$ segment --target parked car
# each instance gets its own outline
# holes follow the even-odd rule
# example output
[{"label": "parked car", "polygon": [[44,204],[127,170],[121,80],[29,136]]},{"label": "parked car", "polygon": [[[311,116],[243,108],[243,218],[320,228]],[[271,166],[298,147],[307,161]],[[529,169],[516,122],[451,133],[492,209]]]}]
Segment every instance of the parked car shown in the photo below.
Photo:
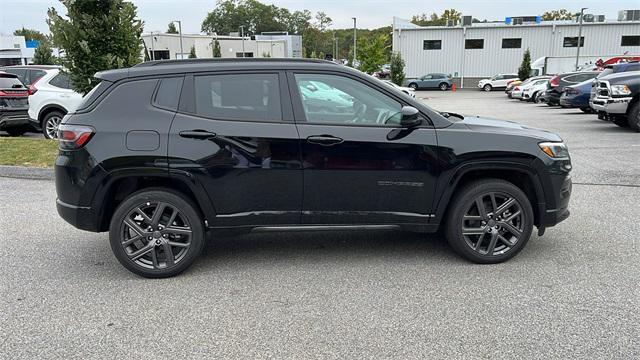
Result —
[{"label": "parked car", "polygon": [[589,103],[591,90],[593,84],[593,80],[587,80],[577,84],[565,87],[561,95],[560,100],[560,106],[567,108],[578,108],[586,113],[591,113],[592,111]]},{"label": "parked car", "polygon": [[333,87],[321,82],[309,80],[311,81],[302,81],[298,83],[300,93],[306,100],[305,104],[310,110],[318,112],[339,109],[344,112],[345,112],[353,107],[353,99],[347,94]]},{"label": "parked car", "polygon": [[416,79],[408,79],[404,81],[406,85],[414,90],[425,89],[439,89],[445,91],[452,87],[453,83],[452,79],[449,75],[438,73],[434,73],[432,74],[428,74]]},{"label": "parked car", "polygon": [[598,114],[599,118],[613,121],[616,125],[623,126],[629,126],[633,129],[640,132],[640,71],[624,72],[614,73],[598,79],[595,85],[596,96],[590,100],[590,105]]},{"label": "parked car", "polygon": [[507,83],[511,80],[518,79],[518,74],[498,74],[489,79],[484,79],[480,80],[478,84],[478,88],[488,92],[494,89],[505,88],[507,87]]},{"label": "parked car", "polygon": [[54,66],[27,65],[29,66],[15,66],[5,67],[3,71],[13,73],[19,76],[25,76],[32,93],[29,99],[30,106],[29,110],[30,124],[34,129],[43,133],[46,138],[51,139],[57,137],[57,128],[64,115],[69,112],[74,111],[82,99],[82,95],[75,91],[70,83],[68,76],[60,66]]},{"label": "parked car", "polygon": [[544,76],[540,76],[538,77],[531,77],[523,81],[517,81],[521,82],[513,88],[511,92],[511,98],[516,99],[525,100],[524,98],[525,90],[527,90],[534,85],[538,85],[540,81],[545,80],[541,83],[546,83],[550,77]]},{"label": "parked car", "polygon": [[541,95],[545,92],[548,87],[550,77],[537,77],[532,80],[527,86],[523,88],[522,95],[522,100],[532,102],[538,103]]},{"label": "parked car", "polygon": [[574,72],[562,74],[551,78],[547,89],[541,99],[550,106],[556,106],[560,104],[560,97],[565,87],[568,86],[580,83],[587,80],[592,80],[598,76],[599,72],[595,71],[590,71],[586,72]]},{"label": "parked car", "polygon": [[[115,257],[130,271],[146,277],[174,276],[191,265],[203,248],[206,229],[214,236],[222,230],[269,231],[402,229],[429,232],[442,228],[453,249],[468,260],[480,263],[497,263],[513,257],[524,247],[536,225],[539,233],[567,218],[571,184],[571,161],[567,148],[558,135],[510,122],[438,112],[358,71],[322,61],[300,60],[243,59],[235,61],[198,60],[168,60],[147,62],[132,68],[98,72],[100,84],[85,98],[76,112],[68,114],[60,127],[59,153],[55,167],[58,212],[64,220],[81,229],[98,232],[107,231]],[[300,91],[302,82],[319,82],[352,96],[353,106],[347,113],[337,106],[322,112],[313,111]]]},{"label": "parked car", "polygon": [[505,93],[507,94],[508,98],[512,98],[512,90],[523,82],[518,79],[514,79],[516,80],[511,80],[507,82],[507,86],[505,89]]},{"label": "parked car", "polygon": [[25,133],[29,128],[29,123],[28,112],[29,104],[28,100],[29,92],[28,88],[22,83],[16,75],[0,71],[0,130],[6,132],[12,136],[19,136]]},{"label": "parked car", "polygon": [[399,90],[412,97],[415,98],[415,92],[412,88],[399,86],[394,83],[390,80],[380,80],[383,82],[393,87],[398,90]]},{"label": "parked car", "polygon": [[373,75],[375,77],[382,79],[386,79],[390,77],[391,73],[391,65],[389,64],[384,64],[379,71],[374,72]]}]

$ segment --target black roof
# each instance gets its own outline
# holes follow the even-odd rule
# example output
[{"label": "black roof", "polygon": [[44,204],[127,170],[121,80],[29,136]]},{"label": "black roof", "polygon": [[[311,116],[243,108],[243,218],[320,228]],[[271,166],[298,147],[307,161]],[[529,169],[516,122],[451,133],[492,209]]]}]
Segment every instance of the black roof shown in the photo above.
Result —
[{"label": "black roof", "polygon": [[329,61],[310,59],[272,58],[231,58],[221,59],[197,59],[175,60],[164,60],[150,61],[135,65],[135,67],[103,71],[96,73],[95,77],[112,82],[131,77],[135,77],[183,73],[201,72],[214,70],[218,71],[231,70],[272,70],[295,69],[314,69],[318,70],[323,69],[343,69],[350,72],[358,72],[355,70]]}]

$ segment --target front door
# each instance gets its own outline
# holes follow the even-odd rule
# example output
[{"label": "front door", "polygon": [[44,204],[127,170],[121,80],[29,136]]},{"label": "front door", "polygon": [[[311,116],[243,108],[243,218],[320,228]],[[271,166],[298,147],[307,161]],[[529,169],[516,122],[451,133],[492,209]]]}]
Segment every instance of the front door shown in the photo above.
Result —
[{"label": "front door", "polygon": [[[432,213],[431,207],[437,171],[436,138],[434,130],[425,117],[424,126],[412,129],[403,129],[399,127],[401,109],[404,104],[399,95],[383,86],[372,86],[361,79],[343,74],[300,73],[289,74],[295,116],[300,134],[304,177],[303,224],[369,224],[408,223],[425,224]],[[335,101],[318,101],[319,97],[307,94],[310,89],[304,86],[310,82],[325,89],[324,98],[331,98]]]},{"label": "front door", "polygon": [[191,179],[203,186],[215,209],[215,214],[205,214],[214,227],[299,224],[302,198],[302,174],[299,149],[299,139],[294,122],[284,73],[272,72],[249,73],[212,73],[185,77],[180,108],[171,126],[169,146],[169,165],[172,172],[188,172]]}]

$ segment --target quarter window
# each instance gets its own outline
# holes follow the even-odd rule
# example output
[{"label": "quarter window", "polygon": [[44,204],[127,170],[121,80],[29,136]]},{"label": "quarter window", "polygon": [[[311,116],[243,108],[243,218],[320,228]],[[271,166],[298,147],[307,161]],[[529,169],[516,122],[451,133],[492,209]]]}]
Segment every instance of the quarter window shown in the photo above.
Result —
[{"label": "quarter window", "polygon": [[621,42],[621,46],[640,46],[640,36],[622,36]]},{"label": "quarter window", "polygon": [[[578,37],[564,37],[563,46],[564,47],[578,47]],[[584,37],[581,37],[580,40],[580,47],[584,47]]]},{"label": "quarter window", "polygon": [[465,42],[465,49],[483,49],[484,45],[484,40],[482,39],[466,39]]},{"label": "quarter window", "polygon": [[162,79],[155,98],[155,104],[159,106],[171,109],[177,109],[180,97],[183,79],[181,76],[177,78],[168,78]]},{"label": "quarter window", "polygon": [[502,48],[504,49],[521,48],[522,39],[520,38],[505,38],[503,39],[502,40]]},{"label": "quarter window", "polygon": [[277,74],[236,74],[232,75],[211,75],[195,77],[195,85],[196,97],[195,101],[196,113],[199,115],[216,119],[227,120],[282,121],[282,116],[278,76]]},{"label": "quarter window", "polygon": [[296,74],[295,77],[307,121],[311,123],[377,126],[394,125],[400,124],[402,104],[375,89],[348,77],[318,74]]},{"label": "quarter window", "polygon": [[424,40],[423,43],[423,50],[441,50],[442,46],[442,40]]},{"label": "quarter window", "polygon": [[72,89],[72,87],[70,83],[70,80],[67,74],[61,72],[49,81],[49,84],[56,87],[64,89]]}]

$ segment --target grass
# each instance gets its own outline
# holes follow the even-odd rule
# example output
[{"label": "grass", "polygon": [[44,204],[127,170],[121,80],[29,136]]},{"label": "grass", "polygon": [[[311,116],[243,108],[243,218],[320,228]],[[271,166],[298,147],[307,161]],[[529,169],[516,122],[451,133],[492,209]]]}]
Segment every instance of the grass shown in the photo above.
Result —
[{"label": "grass", "polygon": [[0,137],[0,165],[6,165],[43,168],[46,167],[52,167],[58,152],[58,145],[56,140],[36,139],[24,138]]}]

